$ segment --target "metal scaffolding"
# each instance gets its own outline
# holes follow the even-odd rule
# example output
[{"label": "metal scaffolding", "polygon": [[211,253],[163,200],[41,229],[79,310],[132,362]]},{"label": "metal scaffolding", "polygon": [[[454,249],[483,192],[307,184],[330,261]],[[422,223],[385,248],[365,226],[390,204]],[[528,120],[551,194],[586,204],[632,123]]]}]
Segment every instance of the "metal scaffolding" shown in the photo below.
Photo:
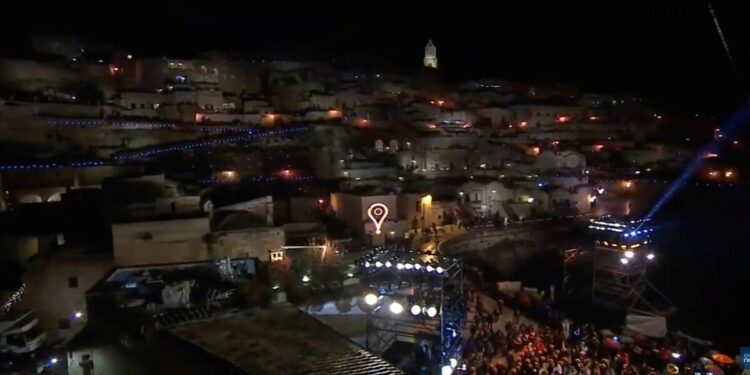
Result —
[{"label": "metal scaffolding", "polygon": [[[396,342],[410,342],[416,345],[426,342],[432,343],[431,367],[439,369],[460,362],[463,342],[461,335],[466,317],[466,304],[463,294],[463,265],[461,259],[415,253],[397,246],[377,247],[360,260],[361,277],[378,297],[378,302],[372,304],[372,311],[368,312],[366,340],[368,349],[382,353]],[[394,303],[399,303],[404,308],[402,313],[393,313],[389,305]]]},{"label": "metal scaffolding", "polygon": [[591,289],[592,303],[597,304],[625,308],[627,312],[646,315],[663,316],[671,314],[675,309],[674,304],[660,291],[649,282],[647,276],[647,269],[655,258],[650,235],[653,229],[645,227],[643,221],[608,218],[592,219],[589,227],[596,236],[591,252],[592,256],[592,285]]}]

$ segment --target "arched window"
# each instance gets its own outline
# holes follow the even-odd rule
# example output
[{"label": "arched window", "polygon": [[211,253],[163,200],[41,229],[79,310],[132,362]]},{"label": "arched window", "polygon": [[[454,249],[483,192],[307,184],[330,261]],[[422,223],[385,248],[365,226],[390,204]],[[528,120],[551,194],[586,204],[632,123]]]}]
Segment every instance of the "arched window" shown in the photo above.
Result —
[{"label": "arched window", "polygon": [[385,151],[384,150],[384,142],[380,139],[379,139],[375,141],[375,147],[376,151],[381,152]]},{"label": "arched window", "polygon": [[399,151],[398,150],[398,141],[394,139],[392,139],[391,141],[390,139],[389,145],[390,151],[395,152]]}]

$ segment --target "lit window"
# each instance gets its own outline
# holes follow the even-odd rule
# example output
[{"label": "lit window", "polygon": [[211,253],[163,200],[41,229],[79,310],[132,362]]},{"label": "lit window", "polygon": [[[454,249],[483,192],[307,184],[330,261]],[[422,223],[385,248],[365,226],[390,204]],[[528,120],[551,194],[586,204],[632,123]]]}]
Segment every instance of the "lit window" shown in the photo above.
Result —
[{"label": "lit window", "polygon": [[270,260],[273,262],[279,261],[283,260],[284,256],[284,255],[283,251],[272,251],[274,252],[270,252]]}]

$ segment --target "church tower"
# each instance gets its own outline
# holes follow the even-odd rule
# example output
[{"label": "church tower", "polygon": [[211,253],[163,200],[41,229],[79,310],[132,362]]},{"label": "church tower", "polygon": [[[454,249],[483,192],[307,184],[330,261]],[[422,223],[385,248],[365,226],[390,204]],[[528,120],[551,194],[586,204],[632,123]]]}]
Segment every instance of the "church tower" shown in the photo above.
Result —
[{"label": "church tower", "polygon": [[438,67],[438,62],[436,48],[431,39],[429,39],[425,48],[423,63],[424,67],[432,68],[437,69]]}]

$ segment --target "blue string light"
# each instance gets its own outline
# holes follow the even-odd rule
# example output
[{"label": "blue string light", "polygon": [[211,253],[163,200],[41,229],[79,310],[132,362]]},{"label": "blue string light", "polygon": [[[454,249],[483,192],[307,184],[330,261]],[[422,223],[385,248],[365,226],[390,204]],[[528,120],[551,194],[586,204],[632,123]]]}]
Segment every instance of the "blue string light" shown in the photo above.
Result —
[{"label": "blue string light", "polygon": [[204,141],[193,142],[165,147],[155,147],[139,151],[126,152],[119,155],[114,156],[114,160],[124,160],[140,158],[170,152],[188,150],[196,148],[212,146],[250,140],[257,138],[261,138],[270,137],[294,133],[306,130],[305,126],[255,133],[249,130],[247,134],[230,136]]},{"label": "blue string light", "polygon": [[[682,172],[667,189],[666,191],[647,213],[645,218],[650,219],[664,206],[698,169],[702,163],[703,155],[710,151],[717,149],[721,139],[714,139],[703,147],[690,162]],[[720,133],[729,136],[733,135],[741,127],[750,120],[750,102],[745,102],[742,108],[733,115],[721,128]]]}]

